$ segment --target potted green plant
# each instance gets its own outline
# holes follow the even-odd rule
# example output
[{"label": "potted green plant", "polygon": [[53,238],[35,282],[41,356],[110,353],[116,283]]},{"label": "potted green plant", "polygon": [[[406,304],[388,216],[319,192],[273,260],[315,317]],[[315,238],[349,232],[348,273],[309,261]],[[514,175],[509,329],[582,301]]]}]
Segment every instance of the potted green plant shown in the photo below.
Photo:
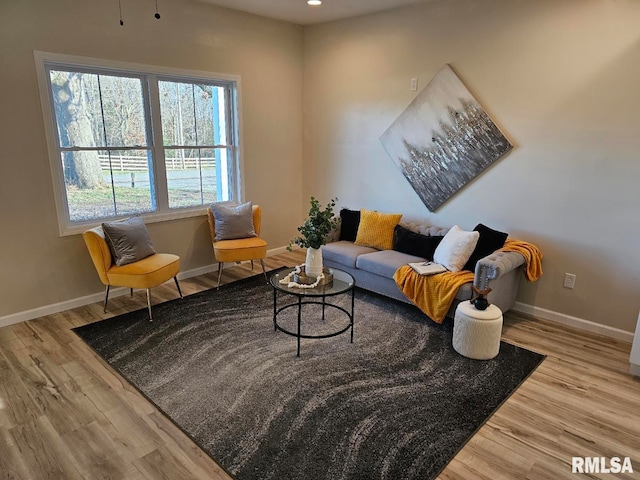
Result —
[{"label": "potted green plant", "polygon": [[290,252],[294,244],[307,249],[305,265],[305,275],[319,277],[322,273],[322,253],[321,248],[326,242],[328,234],[337,227],[338,220],[334,215],[333,209],[337,203],[337,198],[332,198],[323,210],[318,200],[312,196],[310,200],[311,206],[307,218],[304,222],[298,229],[301,235],[296,237],[292,240],[287,248]]}]

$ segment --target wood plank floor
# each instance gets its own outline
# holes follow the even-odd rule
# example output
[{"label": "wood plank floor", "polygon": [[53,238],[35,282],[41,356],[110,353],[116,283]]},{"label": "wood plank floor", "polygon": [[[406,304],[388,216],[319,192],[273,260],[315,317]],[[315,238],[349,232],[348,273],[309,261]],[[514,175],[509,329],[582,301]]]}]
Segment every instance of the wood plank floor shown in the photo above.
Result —
[{"label": "wood plank floor", "polygon": [[[70,329],[76,326],[146,307],[144,292],[140,290],[133,297],[125,296],[110,300],[110,311],[104,315],[101,304],[97,303],[0,329],[0,479],[126,479],[175,480],[188,479],[229,480],[229,476],[170,421],[89,349]],[[505,315],[504,340],[547,355],[547,359],[466,445],[441,474],[442,479],[551,479],[578,478],[570,472],[572,456],[631,457],[635,473],[614,476],[618,478],[640,478],[640,381],[628,374],[629,344],[512,313]],[[208,274],[181,281],[183,293],[187,295],[215,286],[216,274]],[[287,253],[266,259],[268,269],[301,263],[304,259],[300,253]],[[248,266],[240,265],[226,270],[222,281],[228,282],[253,274]],[[153,289],[155,303],[177,297],[173,283]],[[611,474],[589,474],[585,478],[612,478]]]}]

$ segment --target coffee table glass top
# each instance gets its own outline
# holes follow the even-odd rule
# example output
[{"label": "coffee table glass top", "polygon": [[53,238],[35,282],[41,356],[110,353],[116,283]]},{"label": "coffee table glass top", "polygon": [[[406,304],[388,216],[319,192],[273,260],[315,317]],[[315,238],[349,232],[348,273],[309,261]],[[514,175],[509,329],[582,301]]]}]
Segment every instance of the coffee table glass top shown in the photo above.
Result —
[{"label": "coffee table glass top", "polygon": [[287,284],[282,284],[279,282],[296,269],[294,268],[287,268],[273,274],[270,278],[270,282],[273,287],[278,290],[289,294],[310,297],[318,297],[335,295],[343,293],[352,289],[355,282],[352,276],[348,273],[338,269],[329,269],[333,276],[333,282],[328,285],[319,285],[313,288],[288,287]]}]

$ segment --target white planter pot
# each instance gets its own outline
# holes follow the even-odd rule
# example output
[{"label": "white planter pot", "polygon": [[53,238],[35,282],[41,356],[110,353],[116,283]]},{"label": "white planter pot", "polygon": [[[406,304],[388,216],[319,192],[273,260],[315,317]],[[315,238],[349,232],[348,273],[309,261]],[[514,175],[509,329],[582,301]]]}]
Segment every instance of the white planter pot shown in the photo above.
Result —
[{"label": "white planter pot", "polygon": [[322,252],[321,248],[316,249],[309,247],[307,249],[305,265],[305,272],[307,276],[313,277],[317,277],[321,275],[323,266]]}]

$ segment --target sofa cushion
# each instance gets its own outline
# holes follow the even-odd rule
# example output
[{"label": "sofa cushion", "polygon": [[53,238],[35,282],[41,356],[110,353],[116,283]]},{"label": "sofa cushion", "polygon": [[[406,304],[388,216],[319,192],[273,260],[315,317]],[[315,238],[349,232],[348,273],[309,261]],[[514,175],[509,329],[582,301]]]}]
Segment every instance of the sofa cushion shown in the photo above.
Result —
[{"label": "sofa cushion", "polygon": [[433,259],[434,251],[445,236],[433,236],[423,235],[412,231],[400,225],[396,225],[394,233],[394,240],[393,249],[397,251],[411,255],[415,255],[429,260]]},{"label": "sofa cushion", "polygon": [[411,262],[417,262],[424,261],[425,258],[407,254],[393,250],[384,250],[360,255],[357,259],[356,264],[356,268],[387,278],[392,278],[396,270],[401,266]]},{"label": "sofa cushion", "polygon": [[121,266],[136,262],[156,253],[151,241],[150,235],[142,218],[138,217],[132,217],[127,219],[110,222],[102,223],[102,227],[106,241],[110,249],[114,262],[117,266]]},{"label": "sofa cushion", "polygon": [[477,261],[487,256],[499,249],[503,247],[509,234],[502,232],[493,229],[482,224],[479,224],[473,229],[479,233],[479,237],[478,242],[471,256],[463,268],[474,272]]},{"label": "sofa cushion", "polygon": [[381,250],[388,250],[393,248],[393,242],[394,228],[400,221],[402,214],[386,214],[378,212],[361,209],[361,216],[355,243],[356,245],[372,247]]},{"label": "sofa cushion", "polygon": [[400,225],[412,231],[423,235],[432,236],[444,236],[449,230],[449,228],[431,226],[431,225],[425,223],[413,221],[404,220],[400,222]]},{"label": "sofa cushion", "polygon": [[339,240],[355,241],[360,221],[361,214],[359,210],[351,210],[344,208],[340,211],[341,222]]},{"label": "sofa cushion", "polygon": [[356,260],[359,255],[375,252],[376,250],[370,247],[356,245],[352,242],[346,241],[338,241],[336,242],[332,242],[322,246],[323,259],[337,263],[352,268],[356,268]]},{"label": "sofa cushion", "polygon": [[215,225],[215,237],[214,241],[230,240],[242,238],[257,237],[254,227],[253,220],[253,211],[252,202],[246,202],[242,204],[238,204],[229,202],[218,202],[210,204],[210,207],[213,213]]},{"label": "sofa cushion", "polygon": [[461,271],[466,263],[469,259],[478,241],[479,236],[479,232],[469,232],[462,230],[459,226],[454,225],[445,236],[436,249],[434,253],[434,261],[443,265],[452,272],[456,272]]}]

